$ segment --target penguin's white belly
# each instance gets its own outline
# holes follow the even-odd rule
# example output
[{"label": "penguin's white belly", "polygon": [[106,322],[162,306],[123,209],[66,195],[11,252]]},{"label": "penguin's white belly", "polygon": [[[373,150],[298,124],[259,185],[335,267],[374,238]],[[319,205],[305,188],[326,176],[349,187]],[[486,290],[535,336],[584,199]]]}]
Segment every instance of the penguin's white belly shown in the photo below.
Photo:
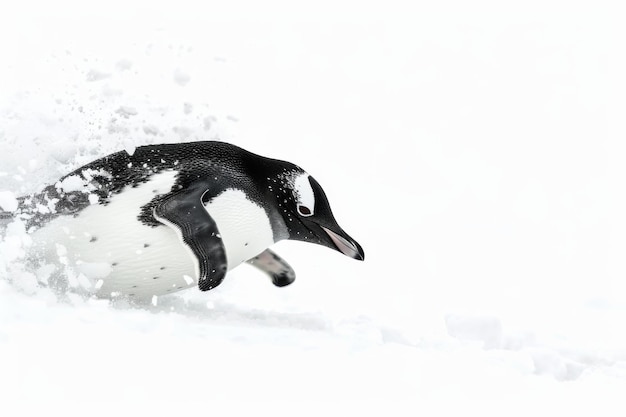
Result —
[{"label": "penguin's white belly", "polygon": [[269,219],[264,209],[247,198],[243,191],[235,189],[228,189],[207,203],[205,207],[216,223],[226,251],[229,270],[252,258],[262,252],[274,243],[273,233]]},{"label": "penguin's white belly", "polygon": [[[112,197],[106,206],[97,204],[88,207],[79,212],[77,216],[60,216],[33,233],[33,242],[46,260],[62,267],[70,280],[101,296],[109,296],[116,293],[142,298],[166,294],[197,285],[196,263],[192,252],[183,244],[175,230],[165,225],[153,227],[141,223],[138,218],[141,207],[151,201],[156,195],[170,192],[177,172],[169,171],[154,175],[151,180],[134,188],[128,187]],[[229,270],[258,254],[274,242],[271,227],[263,209],[246,198],[243,192],[236,190],[227,190],[205,206],[216,222],[226,249]]]}]

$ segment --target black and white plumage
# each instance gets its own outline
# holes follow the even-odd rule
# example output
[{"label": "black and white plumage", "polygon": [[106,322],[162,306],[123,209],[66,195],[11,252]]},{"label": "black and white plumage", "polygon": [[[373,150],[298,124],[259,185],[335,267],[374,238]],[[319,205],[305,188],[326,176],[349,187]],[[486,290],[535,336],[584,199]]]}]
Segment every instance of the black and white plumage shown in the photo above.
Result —
[{"label": "black and white plumage", "polygon": [[210,290],[221,283],[227,271],[247,261],[268,274],[276,286],[289,285],[296,277],[289,265],[268,248],[282,239],[302,240],[327,246],[355,259],[363,260],[363,248],[339,227],[333,216],[327,199],[320,185],[302,169],[292,163],[263,157],[224,142],[196,142],[192,143],[157,145],[138,147],[132,156],[122,150],[81,167],[35,195],[21,198],[16,216],[22,219],[31,233],[36,257],[55,260],[64,265],[65,273],[92,283],[95,292],[101,296],[120,294],[135,297],[145,297],[164,294],[197,285],[202,290]]}]

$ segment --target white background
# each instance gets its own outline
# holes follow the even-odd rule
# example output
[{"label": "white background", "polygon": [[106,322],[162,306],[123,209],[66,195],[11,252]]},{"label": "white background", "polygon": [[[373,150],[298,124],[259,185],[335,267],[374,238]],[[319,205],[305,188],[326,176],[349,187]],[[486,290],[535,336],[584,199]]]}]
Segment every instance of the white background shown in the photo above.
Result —
[{"label": "white background", "polygon": [[235,269],[221,286],[207,294],[191,291],[160,299],[157,307],[127,308],[75,297],[57,301],[12,254],[16,244],[5,239],[0,266],[0,393],[0,411],[52,401],[99,403],[78,408],[78,413],[135,402],[142,407],[164,402],[223,414],[248,406],[247,413],[308,415],[349,413],[530,415],[569,414],[623,415],[626,374],[626,220],[624,116],[626,61],[622,10],[611,2],[262,2],[61,2],[3,6],[0,33],[0,190],[19,195],[37,190],[75,167],[113,151],[150,143],[223,139],[260,154],[297,163],[315,176],[325,189],[340,225],[364,247],[367,260],[360,264],[322,247],[283,241],[276,248],[294,267],[299,276],[292,286],[279,290],[249,267]]}]

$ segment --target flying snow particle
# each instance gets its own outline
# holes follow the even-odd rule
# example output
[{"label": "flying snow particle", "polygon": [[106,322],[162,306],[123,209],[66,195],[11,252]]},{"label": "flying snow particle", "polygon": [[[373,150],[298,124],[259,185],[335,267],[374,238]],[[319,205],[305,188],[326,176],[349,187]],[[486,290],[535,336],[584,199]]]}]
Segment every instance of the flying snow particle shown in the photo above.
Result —
[{"label": "flying snow particle", "polygon": [[88,290],[89,289],[92,287],[92,284],[90,280],[83,274],[79,274],[77,278],[77,280],[80,286],[83,288]]},{"label": "flying snow particle", "polygon": [[176,126],[171,129],[179,136],[179,137],[181,141],[187,139],[191,136],[193,132],[190,128],[182,126]]},{"label": "flying snow particle", "polygon": [[125,118],[129,118],[130,116],[134,116],[138,114],[138,112],[135,108],[127,106],[120,106],[116,111],[116,113]]},{"label": "flying snow particle", "polygon": [[102,80],[107,78],[111,76],[111,74],[100,71],[93,69],[87,73],[86,80],[90,82],[93,82]]},{"label": "flying snow particle", "polygon": [[183,86],[187,85],[189,82],[191,78],[190,76],[181,70],[177,68],[174,73],[174,80],[178,85]]},{"label": "flying snow particle", "polygon": [[144,133],[148,135],[153,135],[155,136],[159,134],[159,130],[156,126],[152,125],[144,125],[143,128]]},{"label": "flying snow particle", "polygon": [[0,208],[5,211],[14,212],[18,207],[18,201],[15,197],[13,193],[9,191],[0,191]]},{"label": "flying snow particle", "polygon": [[40,282],[47,285],[49,281],[49,279],[52,275],[56,269],[56,268],[54,264],[45,264],[36,270],[36,275],[38,282]]},{"label": "flying snow particle", "polygon": [[64,265],[68,265],[69,261],[67,255],[66,257],[67,251],[65,247],[65,246],[57,244],[57,252],[59,264],[60,263]]},{"label": "flying snow particle", "polygon": [[208,116],[203,119],[204,130],[210,130],[212,126],[217,120],[214,116]]},{"label": "flying snow particle", "polygon": [[123,95],[124,94],[123,90],[119,88],[115,88],[108,84],[105,84],[102,88],[101,92],[104,97],[118,97]]},{"label": "flying snow particle", "polygon": [[59,188],[63,190],[63,192],[84,191],[84,182],[79,176],[75,175],[71,175],[56,184],[56,188]]},{"label": "flying snow particle", "polygon": [[63,164],[69,163],[73,158],[76,154],[76,148],[69,143],[65,143],[61,141],[58,141],[51,145],[50,151],[50,155],[59,162]]},{"label": "flying snow particle", "polygon": [[118,61],[115,66],[118,71],[124,71],[129,70],[132,66],[133,65],[131,61],[127,59],[122,59]]}]

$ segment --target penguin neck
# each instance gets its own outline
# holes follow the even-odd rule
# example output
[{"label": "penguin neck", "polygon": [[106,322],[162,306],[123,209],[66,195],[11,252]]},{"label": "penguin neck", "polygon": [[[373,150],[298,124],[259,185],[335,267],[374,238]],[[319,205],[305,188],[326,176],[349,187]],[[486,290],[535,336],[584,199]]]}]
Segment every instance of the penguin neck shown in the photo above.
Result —
[{"label": "penguin neck", "polygon": [[278,241],[289,239],[290,236],[289,231],[285,222],[282,215],[278,211],[277,209],[271,207],[266,210],[269,219],[273,234],[274,243],[280,242]]}]

